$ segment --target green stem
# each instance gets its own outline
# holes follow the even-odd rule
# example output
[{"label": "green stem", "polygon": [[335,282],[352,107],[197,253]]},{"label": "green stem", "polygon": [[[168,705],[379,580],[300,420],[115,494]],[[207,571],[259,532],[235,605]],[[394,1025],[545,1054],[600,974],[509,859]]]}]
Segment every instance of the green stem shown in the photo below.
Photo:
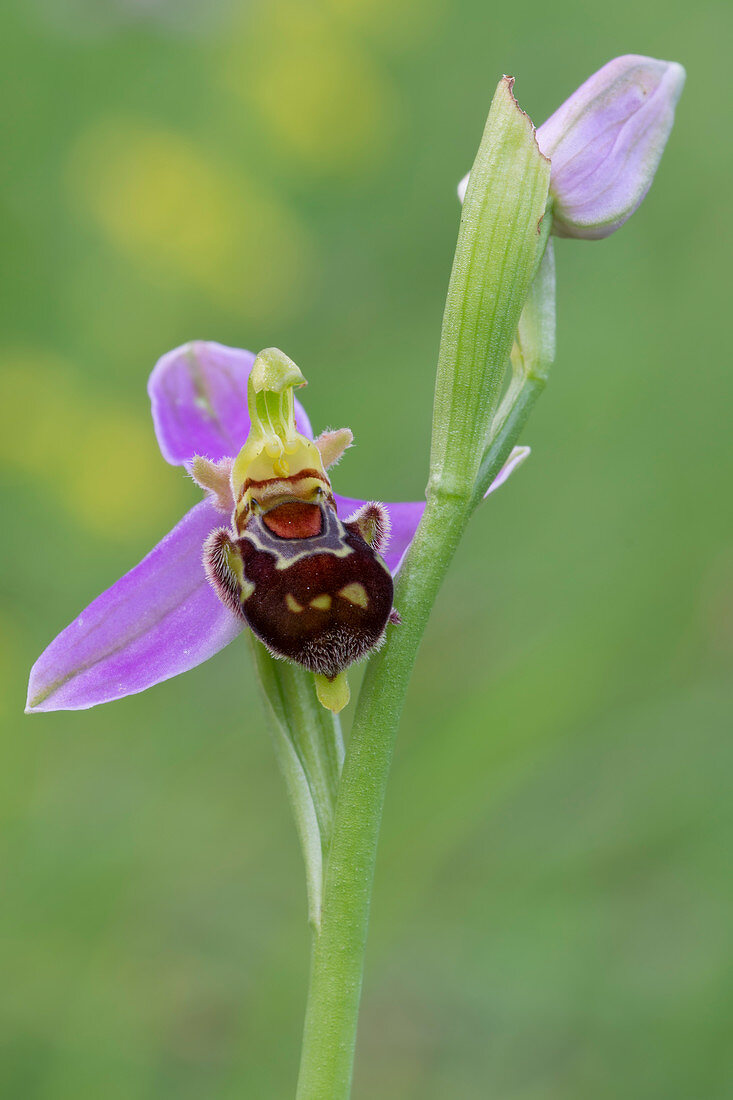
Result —
[{"label": "green stem", "polygon": [[469,516],[468,502],[463,498],[432,495],[398,581],[396,602],[406,624],[392,630],[384,649],[371,660],[359,700],[343,772],[325,879],[321,928],[314,941],[310,983],[297,1100],[347,1100],[350,1090],[366,936],[378,837],[395,736],[412,668],[432,605]]},{"label": "green stem", "polygon": [[438,492],[430,496],[423,518],[398,579],[394,601],[402,616],[404,625],[391,631],[386,646],[370,660],[357,708],[342,776],[325,878],[321,927],[314,940],[297,1100],[347,1100],[350,1092],[368,921],[379,831],[395,737],[412,669],[432,606],[471,513],[519,440],[525,421],[544,386],[544,380],[527,377],[483,456],[474,493],[470,500]]}]

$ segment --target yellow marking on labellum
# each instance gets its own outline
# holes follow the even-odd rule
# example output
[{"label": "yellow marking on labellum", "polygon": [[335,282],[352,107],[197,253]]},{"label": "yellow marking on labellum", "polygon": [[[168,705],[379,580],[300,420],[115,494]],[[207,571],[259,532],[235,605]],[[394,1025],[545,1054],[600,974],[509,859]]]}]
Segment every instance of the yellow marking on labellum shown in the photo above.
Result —
[{"label": "yellow marking on labellum", "polygon": [[364,609],[368,608],[369,600],[366,590],[363,585],[357,582],[354,582],[347,585],[340,590],[338,595],[349,602]]},{"label": "yellow marking on labellum", "polygon": [[329,610],[332,602],[331,596],[327,594],[322,594],[310,600],[310,607],[320,610]]},{"label": "yellow marking on labellum", "polygon": [[291,593],[287,593],[285,600],[288,610],[294,613],[301,613],[305,608],[293,597]]}]

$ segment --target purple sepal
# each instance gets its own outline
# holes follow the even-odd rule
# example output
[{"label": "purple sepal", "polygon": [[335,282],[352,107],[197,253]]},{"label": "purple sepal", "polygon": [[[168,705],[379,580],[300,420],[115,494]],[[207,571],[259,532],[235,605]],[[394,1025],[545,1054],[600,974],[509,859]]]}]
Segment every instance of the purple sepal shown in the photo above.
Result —
[{"label": "purple sepal", "polygon": [[673,124],[675,107],[685,82],[685,71],[679,64],[636,55],[625,55],[612,60],[583,83],[537,131],[539,149],[552,160],[550,192],[553,199],[553,231],[561,236],[600,240],[615,231],[634,213],[650,188]]},{"label": "purple sepal", "polygon": [[206,578],[202,562],[202,545],[212,529],[221,525],[221,515],[205,500],[189,511],[178,525],[135,567],[99,597],[50,644],[31,669],[26,712],[83,709],[138,692],[202,663],[227,645],[242,630],[242,622],[219,601]]},{"label": "purple sepal", "polygon": [[[215,462],[224,457],[236,456],[249,434],[250,422],[247,406],[247,382],[255,357],[251,352],[205,341],[193,341],[169,352],[159,359],[150,376],[148,387],[156,436],[164,458],[173,465],[182,465],[198,454]],[[296,423],[300,431],[309,438],[313,438],[312,427],[302,406],[296,399]]]}]

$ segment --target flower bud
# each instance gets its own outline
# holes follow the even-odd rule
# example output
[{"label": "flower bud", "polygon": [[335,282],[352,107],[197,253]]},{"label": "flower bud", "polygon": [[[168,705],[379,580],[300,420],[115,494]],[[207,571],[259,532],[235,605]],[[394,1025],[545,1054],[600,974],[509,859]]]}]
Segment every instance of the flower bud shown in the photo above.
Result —
[{"label": "flower bud", "polygon": [[685,82],[685,71],[679,64],[636,55],[626,55],[612,60],[582,84],[536,132],[541,151],[552,160],[550,192],[553,202],[553,230],[558,236],[597,239],[610,235],[633,214],[649,190],[673,124],[675,107]]},{"label": "flower bud", "polygon": [[[679,64],[636,55],[625,55],[612,60],[582,84],[538,130],[536,137],[542,153],[551,160],[550,196],[553,204],[553,232],[556,236],[597,239],[610,235],[633,214],[649,190],[673,124],[675,107],[684,85],[685,71]],[[458,197],[463,203],[469,175],[458,184]]]}]

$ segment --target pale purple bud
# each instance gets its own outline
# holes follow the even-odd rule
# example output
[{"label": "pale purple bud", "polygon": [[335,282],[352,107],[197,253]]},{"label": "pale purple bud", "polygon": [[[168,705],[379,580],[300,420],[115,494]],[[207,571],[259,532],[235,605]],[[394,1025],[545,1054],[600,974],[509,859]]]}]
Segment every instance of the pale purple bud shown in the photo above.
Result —
[{"label": "pale purple bud", "polygon": [[685,71],[679,64],[636,55],[626,55],[612,60],[582,84],[536,132],[541,151],[552,160],[550,191],[553,202],[553,231],[560,236],[596,239],[606,237],[621,226],[637,209],[650,187],[672,127],[675,108],[685,82]]},{"label": "pale purple bud", "polygon": [[[672,127],[675,108],[686,78],[682,65],[637,55],[625,55],[612,60],[581,85],[537,131],[539,148],[551,161],[550,195],[553,201],[553,231],[557,236],[593,239],[605,238],[621,226],[637,209],[650,187]],[[468,175],[458,185],[458,196],[462,203],[468,182]]]}]

